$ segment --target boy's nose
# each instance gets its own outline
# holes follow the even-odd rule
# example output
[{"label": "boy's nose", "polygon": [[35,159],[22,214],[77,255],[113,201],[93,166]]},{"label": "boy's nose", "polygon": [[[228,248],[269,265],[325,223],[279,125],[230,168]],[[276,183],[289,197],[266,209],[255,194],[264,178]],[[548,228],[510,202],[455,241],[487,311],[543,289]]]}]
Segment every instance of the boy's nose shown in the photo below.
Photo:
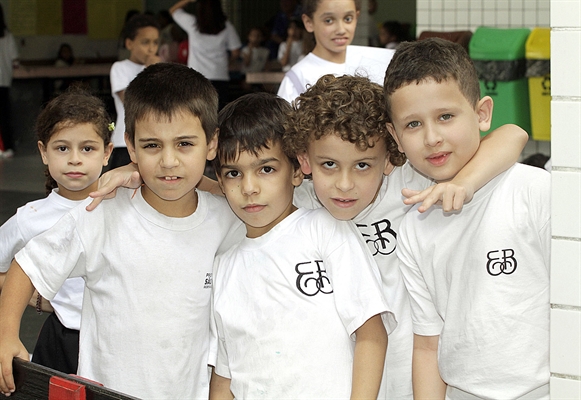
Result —
[{"label": "boy's nose", "polygon": [[179,161],[174,152],[170,149],[167,149],[163,151],[161,161],[161,166],[164,168],[172,168],[176,167],[179,163]]},{"label": "boy's nose", "polygon": [[257,183],[253,177],[249,176],[244,176],[242,180],[241,186],[242,192],[245,195],[251,195],[255,194],[259,192],[258,184]]},{"label": "boy's nose", "polygon": [[354,180],[350,173],[348,171],[344,171],[346,172],[341,173],[339,177],[336,182],[336,187],[340,190],[344,192],[351,190],[354,186]]},{"label": "boy's nose", "polygon": [[441,144],[443,140],[442,136],[437,128],[433,126],[429,125],[430,126],[426,126],[424,141],[426,145],[432,147],[437,146]]}]

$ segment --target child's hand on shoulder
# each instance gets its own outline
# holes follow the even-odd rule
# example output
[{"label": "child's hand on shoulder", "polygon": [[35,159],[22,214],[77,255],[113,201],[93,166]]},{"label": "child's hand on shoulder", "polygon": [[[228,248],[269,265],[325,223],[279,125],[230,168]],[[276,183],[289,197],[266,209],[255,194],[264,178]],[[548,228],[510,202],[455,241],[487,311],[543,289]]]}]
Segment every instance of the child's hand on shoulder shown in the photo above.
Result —
[{"label": "child's hand on shoulder", "polygon": [[99,178],[99,186],[98,190],[88,195],[94,199],[86,208],[87,211],[92,211],[100,204],[103,199],[115,197],[117,188],[122,187],[137,189],[141,186],[142,182],[139,172],[138,172],[136,164],[131,163],[131,164],[108,171]]},{"label": "child's hand on shoulder", "polygon": [[464,204],[469,202],[472,198],[474,194],[474,190],[463,185],[458,184],[451,181],[433,185],[421,191],[413,190],[405,188],[402,191],[402,195],[407,198],[403,200],[405,204],[410,205],[422,203],[418,209],[421,214],[426,211],[434,205],[438,204],[442,206],[443,211],[448,212],[461,210]]}]

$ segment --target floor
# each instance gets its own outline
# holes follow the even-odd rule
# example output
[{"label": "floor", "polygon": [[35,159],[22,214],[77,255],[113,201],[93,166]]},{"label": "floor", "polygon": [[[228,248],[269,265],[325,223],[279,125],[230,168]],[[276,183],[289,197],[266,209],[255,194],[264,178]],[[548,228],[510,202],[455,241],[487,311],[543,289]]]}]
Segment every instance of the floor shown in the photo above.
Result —
[{"label": "floor", "polygon": [[[0,158],[0,224],[2,224],[14,214],[17,208],[31,201],[44,197],[44,166],[35,148],[31,145],[27,146],[21,145],[13,158],[7,159]],[[21,340],[31,354],[33,350],[38,333],[47,315],[38,315],[34,309],[27,307],[21,323]]]}]

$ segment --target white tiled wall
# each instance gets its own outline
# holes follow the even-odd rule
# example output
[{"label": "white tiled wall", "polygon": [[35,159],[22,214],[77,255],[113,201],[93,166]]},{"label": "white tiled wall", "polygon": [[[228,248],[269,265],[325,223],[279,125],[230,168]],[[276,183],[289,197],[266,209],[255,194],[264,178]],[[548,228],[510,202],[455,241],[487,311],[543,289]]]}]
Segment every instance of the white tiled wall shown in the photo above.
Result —
[{"label": "white tiled wall", "polygon": [[551,127],[551,143],[530,141],[524,151],[524,155],[540,152],[552,156],[552,207],[551,304],[551,400],[581,399],[581,0],[417,0],[417,34],[425,30],[447,31],[462,30],[474,30],[479,26],[485,25],[503,28],[551,26],[551,76],[552,80]]},{"label": "white tiled wall", "polygon": [[[486,26],[502,28],[533,27],[548,27],[550,23],[550,0],[417,0],[417,35],[426,30],[439,31],[453,31],[466,30],[475,31],[478,26]],[[523,150],[522,158],[537,153],[551,155],[551,146],[549,142],[531,140]],[[579,4],[581,0],[573,0],[569,2]]]},{"label": "white tiled wall", "polygon": [[580,0],[551,0],[551,67],[552,89],[551,117],[552,123],[552,203],[553,215],[552,226],[553,242],[552,246],[551,285],[551,399],[581,399],[581,206],[581,5]]}]

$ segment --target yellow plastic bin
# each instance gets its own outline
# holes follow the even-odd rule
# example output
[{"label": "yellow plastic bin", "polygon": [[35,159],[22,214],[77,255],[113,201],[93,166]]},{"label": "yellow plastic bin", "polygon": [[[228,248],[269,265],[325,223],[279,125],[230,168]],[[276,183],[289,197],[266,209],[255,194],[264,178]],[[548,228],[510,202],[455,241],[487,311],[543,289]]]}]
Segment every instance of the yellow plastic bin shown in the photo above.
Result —
[{"label": "yellow plastic bin", "polygon": [[526,50],[527,68],[526,75],[528,79],[530,102],[530,107],[532,135],[533,140],[549,141],[551,129],[550,112],[551,97],[550,82],[550,28],[545,28],[539,27],[532,30],[528,38],[525,46]]}]

